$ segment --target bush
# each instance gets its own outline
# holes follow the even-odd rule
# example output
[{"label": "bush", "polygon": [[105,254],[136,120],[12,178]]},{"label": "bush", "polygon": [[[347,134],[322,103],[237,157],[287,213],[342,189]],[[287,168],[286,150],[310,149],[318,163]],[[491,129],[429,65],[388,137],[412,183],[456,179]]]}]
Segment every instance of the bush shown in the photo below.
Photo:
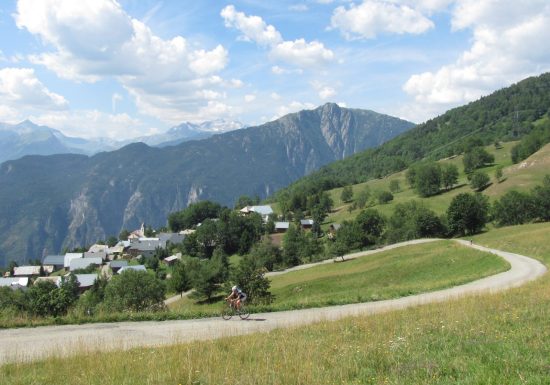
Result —
[{"label": "bush", "polygon": [[391,192],[387,191],[382,191],[377,194],[377,197],[379,204],[385,204],[393,200],[394,198],[393,194]]},{"label": "bush", "polygon": [[154,275],[144,271],[127,270],[121,274],[113,277],[105,289],[105,296],[104,307],[113,311],[133,311],[156,310],[162,309],[164,306],[165,287],[164,282],[160,280]]},{"label": "bush", "polygon": [[457,235],[461,236],[475,234],[479,232],[484,227],[488,220],[489,205],[488,198],[478,193],[478,194],[461,193],[453,198],[447,212],[447,217],[449,229],[452,235]]},{"label": "bush", "polygon": [[490,178],[486,173],[479,171],[477,171],[472,174],[470,178],[470,182],[472,189],[473,189],[479,192],[486,188],[490,183]]},{"label": "bush", "polygon": [[512,190],[503,195],[499,200],[495,201],[492,207],[492,217],[498,226],[515,225],[526,223],[532,220],[537,216],[535,203],[533,198],[528,194]]}]

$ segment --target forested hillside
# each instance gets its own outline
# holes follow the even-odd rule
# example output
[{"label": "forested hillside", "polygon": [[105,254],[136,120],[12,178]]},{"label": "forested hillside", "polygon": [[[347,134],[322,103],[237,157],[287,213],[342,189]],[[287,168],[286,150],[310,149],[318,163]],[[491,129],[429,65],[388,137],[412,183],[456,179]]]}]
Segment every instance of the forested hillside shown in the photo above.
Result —
[{"label": "forested hillside", "polygon": [[404,169],[414,162],[425,158],[438,159],[462,153],[470,141],[487,145],[495,141],[518,140],[533,130],[533,123],[550,114],[550,74],[546,73],[537,77],[528,78],[510,87],[500,90],[467,105],[453,109],[440,116],[428,121],[374,149],[370,149],[343,160],[335,162],[296,182],[278,194],[282,194],[290,190],[317,191],[358,183],[374,178],[381,177]]}]

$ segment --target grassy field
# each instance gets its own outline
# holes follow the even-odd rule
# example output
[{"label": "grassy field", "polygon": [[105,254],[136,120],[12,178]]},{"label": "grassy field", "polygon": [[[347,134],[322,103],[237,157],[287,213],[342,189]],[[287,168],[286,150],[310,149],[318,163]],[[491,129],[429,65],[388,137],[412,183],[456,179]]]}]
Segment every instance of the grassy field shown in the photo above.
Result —
[{"label": "grassy field", "polygon": [[[549,384],[550,375],[550,280],[548,276],[520,288],[493,295],[482,295],[449,302],[418,307],[374,316],[350,318],[339,322],[326,322],[307,327],[279,330],[268,333],[185,344],[156,349],[136,349],[132,351],[82,355],[67,359],[52,359],[31,364],[11,364],[0,367],[0,383],[5,384],[141,384],[502,384]],[[550,262],[550,223],[499,229],[475,237],[476,243],[533,255],[546,263]]]},{"label": "grassy field", "polygon": [[[485,147],[487,151],[495,156],[495,163],[480,170],[491,176],[492,184],[483,192],[492,200],[499,197],[512,188],[519,190],[527,191],[541,182],[545,175],[550,173],[550,144],[545,146],[526,160],[516,165],[512,164],[510,156],[510,150],[517,142],[502,143],[502,148],[496,149],[493,145]],[[472,192],[463,169],[462,156],[458,156],[452,159],[441,160],[440,163],[449,163],[454,164],[458,167],[460,175],[457,187],[451,190],[429,198],[421,198],[410,188],[405,179],[405,171],[394,174],[382,179],[378,179],[353,186],[354,196],[367,187],[372,194],[378,191],[388,191],[391,180],[398,180],[401,190],[394,194],[394,200],[387,204],[379,204],[371,199],[370,206],[387,216],[391,215],[396,204],[406,202],[413,199],[423,202],[426,206],[439,214],[445,213],[453,197],[464,192]],[[335,210],[327,217],[324,227],[332,223],[340,223],[345,220],[354,218],[361,210],[357,209],[350,212],[348,209],[351,204],[345,204],[340,198],[342,187],[329,191],[334,203]],[[502,166],[505,180],[498,184],[494,179],[494,172],[498,166]]]},{"label": "grassy field", "polygon": [[[417,293],[431,291],[464,283],[508,269],[509,265],[498,257],[459,245],[451,241],[441,241],[433,243],[414,245],[378,253],[341,263],[326,264],[277,276],[271,277],[271,291],[275,296],[275,302],[269,306],[269,310],[284,310],[371,301],[400,297]],[[176,312],[218,312],[221,304],[197,305],[190,299],[186,298],[170,307]]]}]

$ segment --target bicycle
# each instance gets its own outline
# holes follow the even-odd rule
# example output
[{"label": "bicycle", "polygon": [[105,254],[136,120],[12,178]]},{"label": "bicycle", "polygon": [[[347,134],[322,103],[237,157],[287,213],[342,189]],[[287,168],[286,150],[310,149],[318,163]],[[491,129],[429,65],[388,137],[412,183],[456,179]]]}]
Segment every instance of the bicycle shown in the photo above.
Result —
[{"label": "bicycle", "polygon": [[239,309],[237,309],[234,302],[229,300],[228,302],[227,300],[227,305],[222,308],[221,315],[224,320],[228,320],[232,318],[233,315],[237,315],[243,320],[247,319],[250,315],[250,314],[246,307],[242,302]]}]

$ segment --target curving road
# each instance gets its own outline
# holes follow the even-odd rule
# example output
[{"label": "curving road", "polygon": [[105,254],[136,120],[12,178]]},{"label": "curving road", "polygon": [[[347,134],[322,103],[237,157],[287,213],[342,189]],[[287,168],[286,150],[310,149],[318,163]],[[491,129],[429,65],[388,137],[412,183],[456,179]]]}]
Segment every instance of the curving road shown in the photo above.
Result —
[{"label": "curving road", "polygon": [[[86,352],[125,349],[141,346],[159,346],[191,341],[209,339],[260,332],[264,332],[283,327],[293,327],[325,320],[335,320],[350,316],[375,314],[408,307],[449,300],[471,294],[485,292],[495,292],[518,286],[542,276],[547,270],[543,263],[528,257],[471,244],[467,241],[455,240],[461,244],[498,255],[510,263],[511,270],[462,285],[442,290],[390,300],[375,302],[251,315],[250,320],[244,321],[234,318],[230,321],[224,321],[220,318],[214,318],[180,321],[107,323],[0,330],[0,364],[19,361],[30,361],[54,355],[65,356]],[[435,241],[431,239],[406,242],[379,249],[348,255],[346,259],[359,257],[407,245]],[[294,268],[293,270],[311,267],[311,265]]]}]

